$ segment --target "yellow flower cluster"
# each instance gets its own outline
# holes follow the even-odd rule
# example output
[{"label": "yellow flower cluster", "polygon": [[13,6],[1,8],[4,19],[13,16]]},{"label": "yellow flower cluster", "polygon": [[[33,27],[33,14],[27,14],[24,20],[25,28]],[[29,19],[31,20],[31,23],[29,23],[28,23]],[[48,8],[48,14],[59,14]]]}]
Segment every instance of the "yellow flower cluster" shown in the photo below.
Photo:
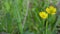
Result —
[{"label": "yellow flower cluster", "polygon": [[46,8],[46,12],[53,15],[54,14],[56,14],[56,8],[55,8],[52,6],[48,7],[50,8]]},{"label": "yellow flower cluster", "polygon": [[[46,8],[46,12],[43,11],[39,13],[40,17],[44,19],[46,19],[48,17],[48,14],[51,14],[53,15],[56,14],[56,8],[54,8],[53,6],[50,6],[50,7]],[[46,13],[46,12],[48,12]]]}]

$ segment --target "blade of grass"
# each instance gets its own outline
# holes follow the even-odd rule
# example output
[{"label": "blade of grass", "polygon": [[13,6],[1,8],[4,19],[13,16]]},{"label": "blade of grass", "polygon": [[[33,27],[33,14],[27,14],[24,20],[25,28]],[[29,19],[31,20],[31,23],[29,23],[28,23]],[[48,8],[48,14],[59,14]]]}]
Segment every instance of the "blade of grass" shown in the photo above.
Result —
[{"label": "blade of grass", "polygon": [[[23,30],[22,25],[20,13],[22,6],[22,1],[24,0],[15,0],[14,3],[15,4],[14,7],[14,16],[17,20],[18,27],[20,34],[23,34]],[[20,3],[20,7],[19,5]]]}]

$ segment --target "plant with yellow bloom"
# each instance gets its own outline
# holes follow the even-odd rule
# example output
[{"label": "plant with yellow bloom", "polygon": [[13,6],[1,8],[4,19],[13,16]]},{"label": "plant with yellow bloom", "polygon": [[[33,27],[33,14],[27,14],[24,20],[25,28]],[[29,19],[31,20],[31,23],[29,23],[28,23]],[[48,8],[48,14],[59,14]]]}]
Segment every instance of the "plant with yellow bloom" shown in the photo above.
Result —
[{"label": "plant with yellow bloom", "polygon": [[40,17],[44,19],[45,19],[49,16],[48,15],[47,13],[42,11],[42,12],[39,13]]},{"label": "plant with yellow bloom", "polygon": [[46,7],[46,12],[49,14],[53,14],[51,15],[56,14],[56,8],[52,6],[51,6],[47,8]]},{"label": "plant with yellow bloom", "polygon": [[[39,12],[39,15],[43,19],[41,21],[42,22],[42,27],[45,27],[45,30],[43,31],[43,34],[44,34],[44,31],[45,33],[48,34],[48,32],[49,30],[48,30],[50,26],[50,30],[52,31],[53,29],[51,30],[51,28],[53,28],[54,26],[53,24],[55,23],[56,17],[55,15],[56,14],[56,8],[52,6],[48,7],[48,8],[46,8],[46,11]],[[48,14],[52,14],[52,15],[50,15],[50,16]],[[52,21],[52,20],[54,20]],[[46,25],[44,26],[44,25]],[[49,16],[49,17],[48,17]],[[48,19],[47,18],[48,18]],[[46,19],[46,20],[45,20]],[[53,25],[53,26],[52,25]]]}]

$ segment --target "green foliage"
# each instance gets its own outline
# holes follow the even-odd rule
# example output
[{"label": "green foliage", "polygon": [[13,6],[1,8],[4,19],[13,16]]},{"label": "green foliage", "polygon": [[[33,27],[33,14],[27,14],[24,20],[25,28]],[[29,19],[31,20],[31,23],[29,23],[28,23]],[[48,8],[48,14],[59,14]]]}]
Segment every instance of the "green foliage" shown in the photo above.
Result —
[{"label": "green foliage", "polygon": [[[49,34],[50,33],[51,34],[55,33],[55,32],[56,24],[55,26],[56,22],[56,15],[49,17],[49,19],[47,19],[49,23],[47,23],[48,22],[46,20],[42,20],[39,15],[40,10],[41,11],[45,11],[46,8],[50,5],[49,0],[2,0],[1,3],[2,1],[0,9],[0,32],[6,32],[12,34],[41,34],[46,33],[46,28],[48,33]],[[50,24],[48,25],[44,25],[45,23],[47,24]],[[46,22],[45,22],[45,21],[46,21]]]}]

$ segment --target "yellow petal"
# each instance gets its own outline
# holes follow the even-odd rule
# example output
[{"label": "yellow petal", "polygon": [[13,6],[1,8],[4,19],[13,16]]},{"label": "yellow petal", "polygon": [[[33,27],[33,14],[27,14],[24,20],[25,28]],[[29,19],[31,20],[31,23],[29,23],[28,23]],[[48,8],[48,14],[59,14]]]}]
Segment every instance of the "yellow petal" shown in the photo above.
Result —
[{"label": "yellow petal", "polygon": [[48,8],[46,8],[46,12],[49,13],[50,13],[50,9]]}]

